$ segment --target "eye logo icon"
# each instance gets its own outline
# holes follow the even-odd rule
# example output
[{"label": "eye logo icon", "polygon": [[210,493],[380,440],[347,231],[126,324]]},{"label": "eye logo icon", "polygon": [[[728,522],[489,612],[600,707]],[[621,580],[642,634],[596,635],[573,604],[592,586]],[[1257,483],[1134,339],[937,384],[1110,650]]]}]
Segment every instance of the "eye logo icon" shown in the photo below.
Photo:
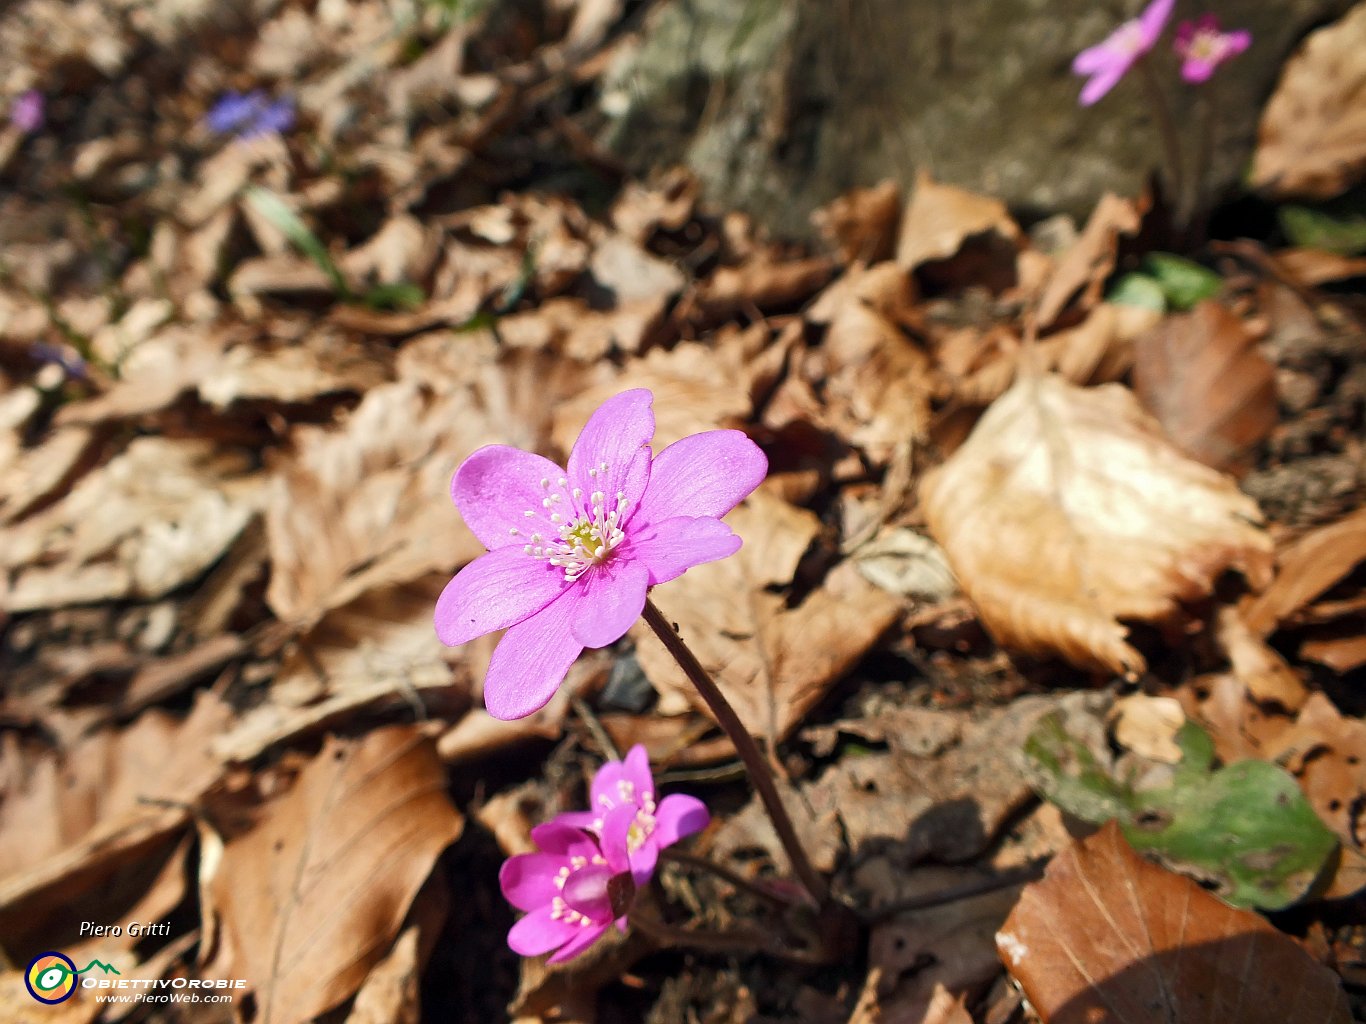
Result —
[{"label": "eye logo icon", "polygon": [[25,975],[25,981],[29,994],[38,1001],[47,1004],[61,1003],[71,997],[75,990],[78,973],[72,960],[59,952],[46,952],[35,958],[29,965]]}]

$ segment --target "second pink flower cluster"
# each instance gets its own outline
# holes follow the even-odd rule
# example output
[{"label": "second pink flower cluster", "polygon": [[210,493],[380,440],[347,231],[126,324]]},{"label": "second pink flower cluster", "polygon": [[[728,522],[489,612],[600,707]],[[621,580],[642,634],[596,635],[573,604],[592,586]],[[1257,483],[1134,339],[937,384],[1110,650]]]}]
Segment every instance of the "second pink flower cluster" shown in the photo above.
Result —
[{"label": "second pink flower cluster", "polygon": [[696,797],[674,794],[658,800],[645,749],[636,744],[622,761],[608,761],[597,771],[590,788],[590,811],[566,812],[532,830],[531,837],[539,852],[512,856],[503,866],[498,877],[505,899],[527,914],[511,928],[507,943],[518,955],[534,956],[553,951],[550,962],[570,960],[594,944],[614,923],[624,933],[637,890],[646,885],[654,872],[661,850],[706,827],[710,819],[706,806]]}]

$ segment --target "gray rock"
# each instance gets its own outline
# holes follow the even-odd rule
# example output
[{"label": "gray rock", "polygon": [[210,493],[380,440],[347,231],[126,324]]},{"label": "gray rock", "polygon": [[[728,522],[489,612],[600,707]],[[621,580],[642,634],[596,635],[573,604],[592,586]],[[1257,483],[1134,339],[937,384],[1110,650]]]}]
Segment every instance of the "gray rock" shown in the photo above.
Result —
[{"label": "gray rock", "polygon": [[[1085,214],[1104,189],[1134,194],[1161,157],[1161,142],[1141,82],[1133,73],[1090,110],[1076,105],[1081,80],[1069,71],[1074,54],[1108,35],[1122,16],[1088,0],[673,0],[649,12],[639,44],[622,53],[604,80],[598,102],[606,120],[602,140],[638,170],[673,162],[687,163],[701,176],[711,201],[748,210],[782,235],[809,235],[809,212],[844,191],[891,176],[909,185],[919,167],[941,180],[1001,197],[1018,212]],[[1224,26],[1251,29],[1253,47],[1221,68],[1215,79],[1220,116],[1213,179],[1220,190],[1236,184],[1250,159],[1258,117],[1288,54],[1308,29],[1343,14],[1353,0],[1180,0],[1166,33],[1153,52],[1156,73],[1169,94],[1187,154],[1198,147],[1200,102],[1211,90],[1181,83],[1171,42],[1177,22],[1214,8]],[[1123,10],[1134,14],[1142,6],[1130,0]]]}]

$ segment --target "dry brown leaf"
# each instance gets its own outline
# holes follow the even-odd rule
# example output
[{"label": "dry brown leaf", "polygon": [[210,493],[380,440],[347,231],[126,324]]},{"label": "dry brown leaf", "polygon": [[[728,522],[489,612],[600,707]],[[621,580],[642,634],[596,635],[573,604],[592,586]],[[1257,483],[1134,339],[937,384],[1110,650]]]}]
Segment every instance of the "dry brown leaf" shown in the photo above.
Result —
[{"label": "dry brown leaf", "polygon": [[[787,736],[832,685],[868,650],[897,617],[900,602],[863,580],[851,563],[842,563],[797,607],[788,609],[782,597],[767,588],[789,582],[800,558],[820,528],[815,516],[759,491],[726,519],[745,544],[732,558],[698,567],[655,593],[653,598],[718,682],[750,732],[776,742]],[[664,708],[676,711],[690,704],[704,711],[706,707],[658,640],[642,626],[634,627],[641,668],[663,696]]]},{"label": "dry brown leaf", "polygon": [[1343,716],[1325,695],[1316,693],[1308,697],[1294,725],[1277,738],[1278,757],[1298,779],[1316,813],[1341,839],[1340,859],[1322,896],[1331,899],[1347,898],[1366,887],[1366,771],[1366,722]]},{"label": "dry brown leaf", "polygon": [[867,270],[856,270],[826,291],[812,308],[810,319],[828,324],[824,340],[806,369],[813,384],[823,385],[830,427],[840,436],[865,451],[874,462],[885,464],[896,449],[924,439],[929,424],[931,395],[936,385],[928,355],[908,338],[899,325],[914,318],[915,290],[910,274],[894,262],[885,262]]},{"label": "dry brown leaf", "polygon": [[155,874],[171,835],[189,820],[189,807],[217,780],[222,768],[208,750],[209,743],[232,719],[230,708],[204,692],[184,721],[161,711],[148,711],[122,732],[107,730],[93,734],[62,756],[27,757],[13,740],[5,744],[0,762],[5,798],[0,804],[0,933],[20,947],[34,929],[55,928],[107,910],[111,921],[146,890],[148,870]]},{"label": "dry brown leaf", "polygon": [[596,283],[613,294],[618,304],[636,301],[666,299],[680,292],[686,283],[685,275],[677,267],[651,254],[622,235],[612,234],[594,248],[589,264],[590,273]]},{"label": "dry brown leaf", "polygon": [[1308,288],[1315,288],[1327,283],[1366,276],[1366,257],[1351,257],[1322,250],[1306,248],[1294,248],[1279,251],[1271,258],[1284,274]]},{"label": "dry brown leaf", "polygon": [[1001,958],[1046,1024],[1087,1024],[1098,1020],[1122,1024],[1150,1024],[1155,1020],[1197,1024],[1349,1024],[1351,1017],[1340,980],[1257,914],[1232,908],[1191,881],[1141,859],[1125,842],[1116,823],[1110,821],[1099,833],[1067,850],[1052,862],[1043,881],[1029,885],[996,939]]},{"label": "dry brown leaf", "polygon": [[93,431],[81,425],[57,429],[34,448],[16,448],[0,457],[0,521],[8,523],[22,518],[28,511],[52,496],[75,472],[91,451],[95,437]]},{"label": "dry brown leaf", "polygon": [[720,267],[699,284],[694,292],[685,298],[676,314],[679,319],[688,320],[697,317],[714,321],[729,317],[740,311],[755,309],[762,311],[777,308],[795,306],[810,297],[830,280],[837,268],[831,260],[820,258],[775,262],[765,257],[756,257],[738,265]]},{"label": "dry brown leaf", "polygon": [[996,198],[979,195],[954,186],[936,182],[926,173],[920,172],[901,224],[896,255],[896,261],[909,271],[925,263],[950,257],[957,253],[966,240],[976,235],[993,232],[1012,242],[1019,239],[1019,230],[1004,204]]},{"label": "dry brown leaf", "polygon": [[1130,392],[1116,384],[1083,390],[1053,375],[1023,377],[985,412],[966,444],[922,481],[921,500],[930,527],[986,625],[1002,644],[1030,652],[1059,654],[1080,665],[1133,676],[1145,668],[1144,658],[1125,641],[1126,630],[1117,619],[1160,620],[1176,612],[1179,602],[1208,595],[1220,573],[1235,567],[1263,586],[1270,571],[1272,540],[1258,525],[1260,512],[1227,478],[1176,453]]},{"label": "dry brown leaf", "polygon": [[[1016,889],[1004,889],[928,909],[906,913],[874,927],[869,939],[869,965],[882,971],[879,1024],[929,1024],[971,1021],[963,1007],[964,996],[981,990],[1001,972],[992,938],[1015,902]],[[924,865],[908,875],[894,890],[896,900],[923,897],[981,878],[981,873],[969,869]],[[887,873],[886,865],[875,860],[856,873],[865,884],[874,872]]]},{"label": "dry brown leaf", "polygon": [[1278,415],[1274,368],[1255,346],[1255,338],[1240,318],[1213,300],[1203,302],[1190,313],[1166,317],[1156,329],[1139,337],[1134,346],[1134,389],[1146,408],[1154,414],[1170,438],[1188,455],[1219,470],[1246,469],[1252,449],[1278,424]]},{"label": "dry brown leaf", "polygon": [[1252,697],[1259,701],[1272,701],[1291,711],[1300,709],[1309,693],[1302,678],[1279,654],[1249,628],[1240,609],[1227,605],[1217,612],[1215,636],[1230,662],[1233,673],[1247,688]]},{"label": "dry brown leaf", "polygon": [[1140,224],[1139,209],[1133,201],[1106,192],[1098,203],[1081,235],[1058,261],[1039,298],[1037,310],[1037,326],[1041,329],[1051,325],[1078,291],[1082,292],[1079,302],[1083,308],[1089,308],[1099,302],[1104,282],[1113,271],[1117,256],[1119,236],[1135,234]]},{"label": "dry brown leaf", "polygon": [[753,350],[767,342],[767,330],[751,331],[749,343],[741,347],[719,349],[698,343],[684,343],[667,352],[659,349],[651,350],[643,358],[631,360],[619,374],[607,375],[555,409],[552,436],[560,450],[567,454],[590,415],[606,398],[632,388],[645,387],[653,391],[656,428],[652,446],[656,452],[680,438],[699,432],[737,425],[749,417],[753,407],[746,381],[746,364]]},{"label": "dry brown leaf", "polygon": [[1347,576],[1356,565],[1366,560],[1366,508],[1336,522],[1319,528],[1303,536],[1278,554],[1278,568],[1274,579],[1262,593],[1248,602],[1244,615],[1246,623],[1256,634],[1265,637],[1316,597]]},{"label": "dry brown leaf", "polygon": [[454,567],[484,551],[450,505],[447,486],[456,466],[481,443],[508,440],[493,434],[475,396],[466,388],[440,395],[417,383],[403,380],[371,389],[339,430],[301,428],[298,457],[273,480],[266,508],[266,527],[273,568],[266,599],[284,622],[310,627],[328,610],[345,604],[373,587],[404,583],[434,570]]},{"label": "dry brown leaf", "polygon": [[862,262],[870,265],[892,257],[901,210],[900,187],[894,179],[887,179],[872,187],[851,189],[811,215],[811,222],[831,245],[837,247],[844,263]]},{"label": "dry brown leaf", "polygon": [[1343,191],[1357,181],[1366,162],[1366,106],[1360,101],[1366,86],[1366,8],[1359,4],[1339,21],[1311,34],[1289,60],[1274,94],[1263,112],[1251,174],[1251,184],[1280,197],[1297,196],[1326,199]]},{"label": "dry brown leaf", "polygon": [[196,579],[224,552],[251,519],[260,502],[263,481],[240,453],[224,452],[208,441],[141,437],[106,465],[84,476],[64,499],[10,529],[0,560],[17,575],[2,602],[9,610],[25,610],[132,597],[155,598]]},{"label": "dry brown leaf", "polygon": [[234,345],[196,382],[199,395],[206,403],[222,410],[238,400],[261,400],[286,403],[305,402],[324,395],[340,392],[362,393],[387,380],[387,367],[368,351],[326,330],[312,331],[302,339],[271,349],[261,349],[249,344]]},{"label": "dry brown leaf", "polygon": [[442,850],[460,834],[464,822],[446,797],[444,772],[431,741],[416,727],[397,726],[378,729],[357,740],[328,739],[319,754],[302,769],[290,792],[265,804],[249,832],[228,840],[209,886],[210,911],[222,921],[219,949],[205,971],[209,976],[246,979],[254,991],[260,1024],[301,1024],[350,997],[391,947],[412,901]]},{"label": "dry brown leaf", "polygon": [[1300,652],[1301,657],[1325,666],[1339,673],[1346,673],[1366,664],[1366,635],[1360,633],[1356,635],[1337,637],[1319,637],[1307,640],[1301,645]]}]

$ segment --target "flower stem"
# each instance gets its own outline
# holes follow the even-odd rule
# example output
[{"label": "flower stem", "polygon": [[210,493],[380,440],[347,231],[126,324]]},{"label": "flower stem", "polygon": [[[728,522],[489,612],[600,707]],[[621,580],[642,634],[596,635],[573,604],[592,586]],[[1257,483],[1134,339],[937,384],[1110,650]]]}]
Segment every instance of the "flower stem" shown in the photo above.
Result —
[{"label": "flower stem", "polygon": [[673,848],[667,848],[660,851],[661,858],[680,864],[710,872],[735,887],[777,908],[786,909],[792,905],[792,901],[773,890],[764,887],[730,869],[712,860]]},{"label": "flower stem", "polygon": [[[1171,189],[1171,199],[1179,220],[1185,217],[1188,206],[1187,190],[1179,136],[1169,103],[1146,56],[1140,56],[1136,62],[1140,78],[1147,93],[1163,144],[1167,166],[1168,185]],[[1178,227],[1183,228],[1185,223],[1179,223]]]},{"label": "flower stem", "polygon": [[771,772],[759,747],[717,685],[660,610],[647,598],[643,613],[644,619],[698,690],[721,727],[733,743],[767,812],[798,879],[819,907],[826,908],[829,896],[825,881],[812,865],[797,835],[793,822],[780,798]]}]

